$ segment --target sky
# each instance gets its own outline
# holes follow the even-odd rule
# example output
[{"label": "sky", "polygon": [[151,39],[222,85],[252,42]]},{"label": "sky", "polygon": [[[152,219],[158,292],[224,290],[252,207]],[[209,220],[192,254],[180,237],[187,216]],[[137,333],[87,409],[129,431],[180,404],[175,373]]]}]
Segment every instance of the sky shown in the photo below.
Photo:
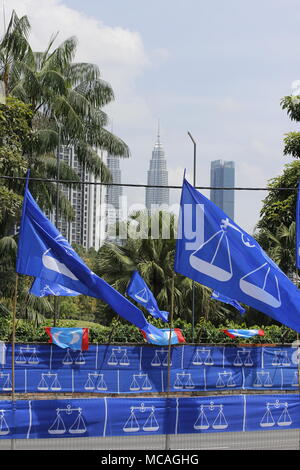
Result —
[{"label": "sky", "polygon": [[[121,162],[122,182],[146,184],[149,162],[156,139],[158,120],[169,172],[169,184],[181,185],[184,167],[191,182],[193,171],[193,145],[187,133],[191,133],[197,145],[197,162],[196,185],[210,186],[210,161],[219,159],[236,161],[236,187],[266,187],[268,180],[280,174],[292,159],[283,155],[283,138],[286,133],[299,129],[280,107],[281,98],[292,93],[292,83],[300,79],[299,39],[300,8],[298,0],[253,0],[249,2],[238,0],[151,0],[108,0],[5,0],[4,4],[6,23],[13,8],[19,16],[26,14],[31,22],[30,42],[35,50],[44,50],[52,34],[58,32],[57,45],[69,36],[76,36],[78,40],[77,61],[93,62],[99,65],[103,79],[110,83],[115,93],[115,101],[104,109],[110,117],[110,129],[127,143],[132,157]],[[251,233],[258,220],[262,202],[267,193],[263,191],[236,191],[235,222]],[[125,191],[130,201],[144,203],[145,192],[142,188]],[[179,203],[180,190],[171,190],[171,203]],[[208,191],[202,191],[208,197]]]}]

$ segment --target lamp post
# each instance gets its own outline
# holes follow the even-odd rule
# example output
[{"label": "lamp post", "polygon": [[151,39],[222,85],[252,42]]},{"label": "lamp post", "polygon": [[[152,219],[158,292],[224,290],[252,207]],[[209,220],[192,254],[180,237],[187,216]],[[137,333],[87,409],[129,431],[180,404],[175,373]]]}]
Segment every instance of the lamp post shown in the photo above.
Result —
[{"label": "lamp post", "polygon": [[[194,334],[195,316],[195,283],[193,279],[192,284],[192,342],[194,342]],[[188,130],[188,135],[192,141],[193,142],[194,150],[193,172],[193,185],[195,188],[196,184],[196,143],[193,137],[189,131]]]}]

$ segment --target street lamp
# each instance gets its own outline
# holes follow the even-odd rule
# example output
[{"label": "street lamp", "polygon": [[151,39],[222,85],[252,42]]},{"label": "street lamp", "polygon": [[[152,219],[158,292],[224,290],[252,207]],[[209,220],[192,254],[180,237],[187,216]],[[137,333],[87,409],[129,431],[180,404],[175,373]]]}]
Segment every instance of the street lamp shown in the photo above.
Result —
[{"label": "street lamp", "polygon": [[[192,342],[194,342],[194,334],[195,316],[195,283],[193,279],[192,284]],[[188,135],[192,141],[193,143],[194,149],[194,153],[193,172],[193,185],[195,188],[196,184],[196,143],[193,137],[189,131],[188,130]]]}]

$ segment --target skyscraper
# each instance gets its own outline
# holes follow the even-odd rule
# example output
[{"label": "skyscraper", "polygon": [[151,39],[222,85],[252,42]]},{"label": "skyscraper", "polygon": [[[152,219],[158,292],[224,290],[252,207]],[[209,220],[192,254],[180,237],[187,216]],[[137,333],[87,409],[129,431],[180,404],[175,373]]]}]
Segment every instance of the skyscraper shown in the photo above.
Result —
[{"label": "skyscraper", "polygon": [[[167,163],[165,159],[165,155],[164,150],[160,141],[160,134],[158,129],[157,141],[154,146],[152,153],[152,157],[150,161],[150,167],[147,174],[147,184],[157,186],[168,186],[168,176]],[[169,205],[169,188],[156,188],[146,187],[146,208],[150,211],[151,209],[154,210],[162,205]]]},{"label": "skyscraper", "polygon": [[[211,170],[210,187],[216,187],[233,188],[235,184],[235,163],[232,161],[228,161],[216,160],[211,162]],[[212,189],[210,192],[210,200],[214,203],[220,208],[232,219],[234,219],[234,190],[216,190]]]},{"label": "skyscraper", "polygon": [[[100,217],[100,203],[101,197],[100,195],[101,189],[100,185],[87,184],[78,186],[64,186],[60,188],[72,205],[74,212],[74,220],[68,221],[65,217],[59,216],[57,226],[58,229],[67,240],[72,244],[79,244],[88,249],[92,247],[99,250],[100,244],[100,227],[99,223]],[[69,165],[72,169],[76,171],[81,181],[90,182],[96,182],[95,178],[78,160],[74,147],[60,146],[60,160]],[[55,209],[50,215],[51,220],[56,223]]]},{"label": "skyscraper", "polygon": [[[109,227],[114,226],[120,221],[120,198],[122,195],[122,186],[108,186],[106,192],[106,218],[105,222],[106,224],[106,239],[117,243],[121,242],[116,238],[112,238],[108,235]],[[121,178],[120,159],[118,156],[108,155],[106,164],[109,170],[110,170],[112,183],[121,183]]]}]

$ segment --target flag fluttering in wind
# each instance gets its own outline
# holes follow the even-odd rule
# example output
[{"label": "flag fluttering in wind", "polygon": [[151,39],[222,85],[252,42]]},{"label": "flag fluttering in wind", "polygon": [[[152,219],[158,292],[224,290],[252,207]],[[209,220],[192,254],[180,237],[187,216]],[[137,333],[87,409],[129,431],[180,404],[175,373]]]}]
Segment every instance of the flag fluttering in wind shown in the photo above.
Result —
[{"label": "flag fluttering in wind", "polygon": [[157,301],[144,280],[137,271],[134,271],[132,275],[131,279],[126,291],[126,294],[139,303],[144,306],[153,317],[162,319],[165,323],[168,321],[169,312],[163,311],[160,310],[157,304]]},{"label": "flag fluttering in wind", "polygon": [[240,313],[242,316],[246,311],[237,301],[219,293],[220,292],[213,291],[211,297],[211,299],[219,301],[230,305],[237,309]]},{"label": "flag fluttering in wind", "polygon": [[49,283],[61,286],[81,294],[98,298],[105,302],[118,314],[139,328],[149,333],[159,334],[159,329],[149,323],[139,309],[121,294],[90,270],[71,246],[41,210],[32,196],[26,184],[19,238],[16,268],[17,273],[33,276]]},{"label": "flag fluttering in wind", "polygon": [[170,331],[171,333],[171,344],[174,344],[185,343],[185,339],[184,338],[181,330],[177,328],[173,328],[175,329],[160,329],[160,334],[158,335],[154,333],[148,333],[142,330],[141,331],[144,337],[147,341],[147,342],[158,345],[169,345],[170,337]]},{"label": "flag fluttering in wind", "polygon": [[49,343],[55,344],[61,348],[69,348],[73,350],[88,350],[89,338],[89,332],[88,328],[75,328],[49,327],[45,327],[46,332],[50,338]]},{"label": "flag fluttering in wind", "polygon": [[250,330],[244,329],[225,329],[223,330],[222,330],[225,334],[232,338],[241,337],[246,338],[250,338],[257,335],[262,336],[264,336],[264,330],[258,329],[260,330],[254,329],[248,329]]},{"label": "flag fluttering in wind", "polygon": [[184,179],[181,198],[181,210],[176,248],[175,263],[175,271],[213,289],[222,294],[251,306],[293,329],[300,332],[300,291],[267,255],[253,237],[248,234],[242,229],[219,208],[204,196]]},{"label": "flag fluttering in wind", "polygon": [[81,294],[72,290],[68,288],[58,284],[52,283],[40,278],[36,278],[33,283],[30,289],[29,293],[34,295],[38,297],[43,297],[51,295],[58,296],[76,296]]}]

